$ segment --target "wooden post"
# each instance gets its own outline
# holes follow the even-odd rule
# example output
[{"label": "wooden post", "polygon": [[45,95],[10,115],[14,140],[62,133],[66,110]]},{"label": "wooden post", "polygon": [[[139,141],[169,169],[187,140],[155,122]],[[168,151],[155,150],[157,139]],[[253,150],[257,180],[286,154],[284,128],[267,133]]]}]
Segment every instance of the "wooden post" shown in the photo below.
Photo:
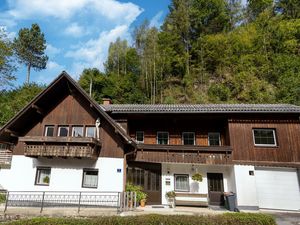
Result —
[{"label": "wooden post", "polygon": [[78,214],[80,212],[80,208],[81,200],[81,191],[79,194],[79,198],[78,209]]},{"label": "wooden post", "polygon": [[41,208],[40,213],[42,213],[44,205],[44,200],[45,192],[43,192],[42,199]]},{"label": "wooden post", "polygon": [[4,212],[6,212],[8,205],[9,195],[9,191],[7,191],[6,200],[5,205]]}]

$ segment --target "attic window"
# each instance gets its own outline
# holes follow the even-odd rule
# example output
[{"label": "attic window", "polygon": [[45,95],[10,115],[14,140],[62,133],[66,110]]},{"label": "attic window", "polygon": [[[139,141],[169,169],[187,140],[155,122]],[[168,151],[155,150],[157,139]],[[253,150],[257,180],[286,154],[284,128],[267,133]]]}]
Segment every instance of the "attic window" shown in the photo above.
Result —
[{"label": "attic window", "polygon": [[83,126],[73,126],[72,129],[72,137],[83,137]]},{"label": "attic window", "polygon": [[47,125],[46,127],[45,125],[45,131],[44,136],[49,136],[50,137],[54,136],[54,126]]},{"label": "attic window", "polygon": [[67,126],[59,126],[58,131],[58,136],[63,137],[69,136],[68,135],[69,131],[69,127]]}]

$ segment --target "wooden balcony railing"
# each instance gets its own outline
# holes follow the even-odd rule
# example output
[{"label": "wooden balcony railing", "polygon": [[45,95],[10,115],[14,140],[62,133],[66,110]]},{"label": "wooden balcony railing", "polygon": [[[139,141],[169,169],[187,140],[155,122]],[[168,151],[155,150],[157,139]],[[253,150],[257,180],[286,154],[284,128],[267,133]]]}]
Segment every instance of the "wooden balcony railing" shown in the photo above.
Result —
[{"label": "wooden balcony railing", "polygon": [[135,161],[155,162],[159,163],[164,162],[187,163],[212,164],[232,164],[232,146],[207,146],[185,145],[164,145],[142,144],[138,144],[135,152],[131,155],[131,159]]},{"label": "wooden balcony railing", "polygon": [[11,165],[12,155],[12,151],[10,149],[11,145],[9,144],[4,143],[0,143],[0,168],[9,168]]},{"label": "wooden balcony railing", "polygon": [[93,138],[69,137],[24,137],[19,140],[25,142],[24,149],[24,155],[31,157],[39,157],[37,156],[46,157],[66,157],[87,158],[91,158],[95,159],[98,157],[101,145],[97,139]]}]

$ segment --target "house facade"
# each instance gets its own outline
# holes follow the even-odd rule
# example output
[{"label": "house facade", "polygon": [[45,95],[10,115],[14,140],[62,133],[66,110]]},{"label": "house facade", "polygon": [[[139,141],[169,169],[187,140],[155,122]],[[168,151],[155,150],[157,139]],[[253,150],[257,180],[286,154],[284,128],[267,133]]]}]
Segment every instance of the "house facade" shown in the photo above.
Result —
[{"label": "house facade", "polygon": [[[255,209],[262,208],[292,210],[300,210],[299,172],[300,164],[300,106],[278,104],[272,105],[234,104],[180,105],[113,105],[107,99],[100,105],[89,97],[68,74],[64,72],[56,79],[0,130],[0,185],[5,189],[12,191],[123,191],[127,181],[142,186],[148,195],[148,204],[168,204],[166,193],[170,191],[176,191],[176,202],[185,205],[223,205],[223,192],[235,192],[237,197],[237,204],[240,209]],[[201,183],[192,179],[195,174],[202,177]]]}]

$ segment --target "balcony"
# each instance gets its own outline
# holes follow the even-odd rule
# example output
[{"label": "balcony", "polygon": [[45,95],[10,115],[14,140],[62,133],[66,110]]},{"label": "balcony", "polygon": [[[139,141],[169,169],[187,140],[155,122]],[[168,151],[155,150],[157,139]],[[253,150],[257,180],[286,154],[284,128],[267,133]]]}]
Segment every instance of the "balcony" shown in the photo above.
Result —
[{"label": "balcony", "polygon": [[11,146],[10,144],[2,143],[0,143],[0,168],[10,168],[11,164],[12,156],[12,151],[10,150]]},{"label": "balcony", "polygon": [[98,140],[94,138],[84,137],[24,137],[19,139],[25,143],[24,148],[24,155],[30,157],[65,157],[82,158],[86,158],[95,159],[98,157],[101,146],[101,144]]},{"label": "balcony", "polygon": [[135,161],[155,162],[159,163],[164,162],[187,163],[212,164],[232,164],[232,146],[208,146],[186,145],[168,145],[146,144],[138,144],[136,150],[133,155],[131,159]]}]

